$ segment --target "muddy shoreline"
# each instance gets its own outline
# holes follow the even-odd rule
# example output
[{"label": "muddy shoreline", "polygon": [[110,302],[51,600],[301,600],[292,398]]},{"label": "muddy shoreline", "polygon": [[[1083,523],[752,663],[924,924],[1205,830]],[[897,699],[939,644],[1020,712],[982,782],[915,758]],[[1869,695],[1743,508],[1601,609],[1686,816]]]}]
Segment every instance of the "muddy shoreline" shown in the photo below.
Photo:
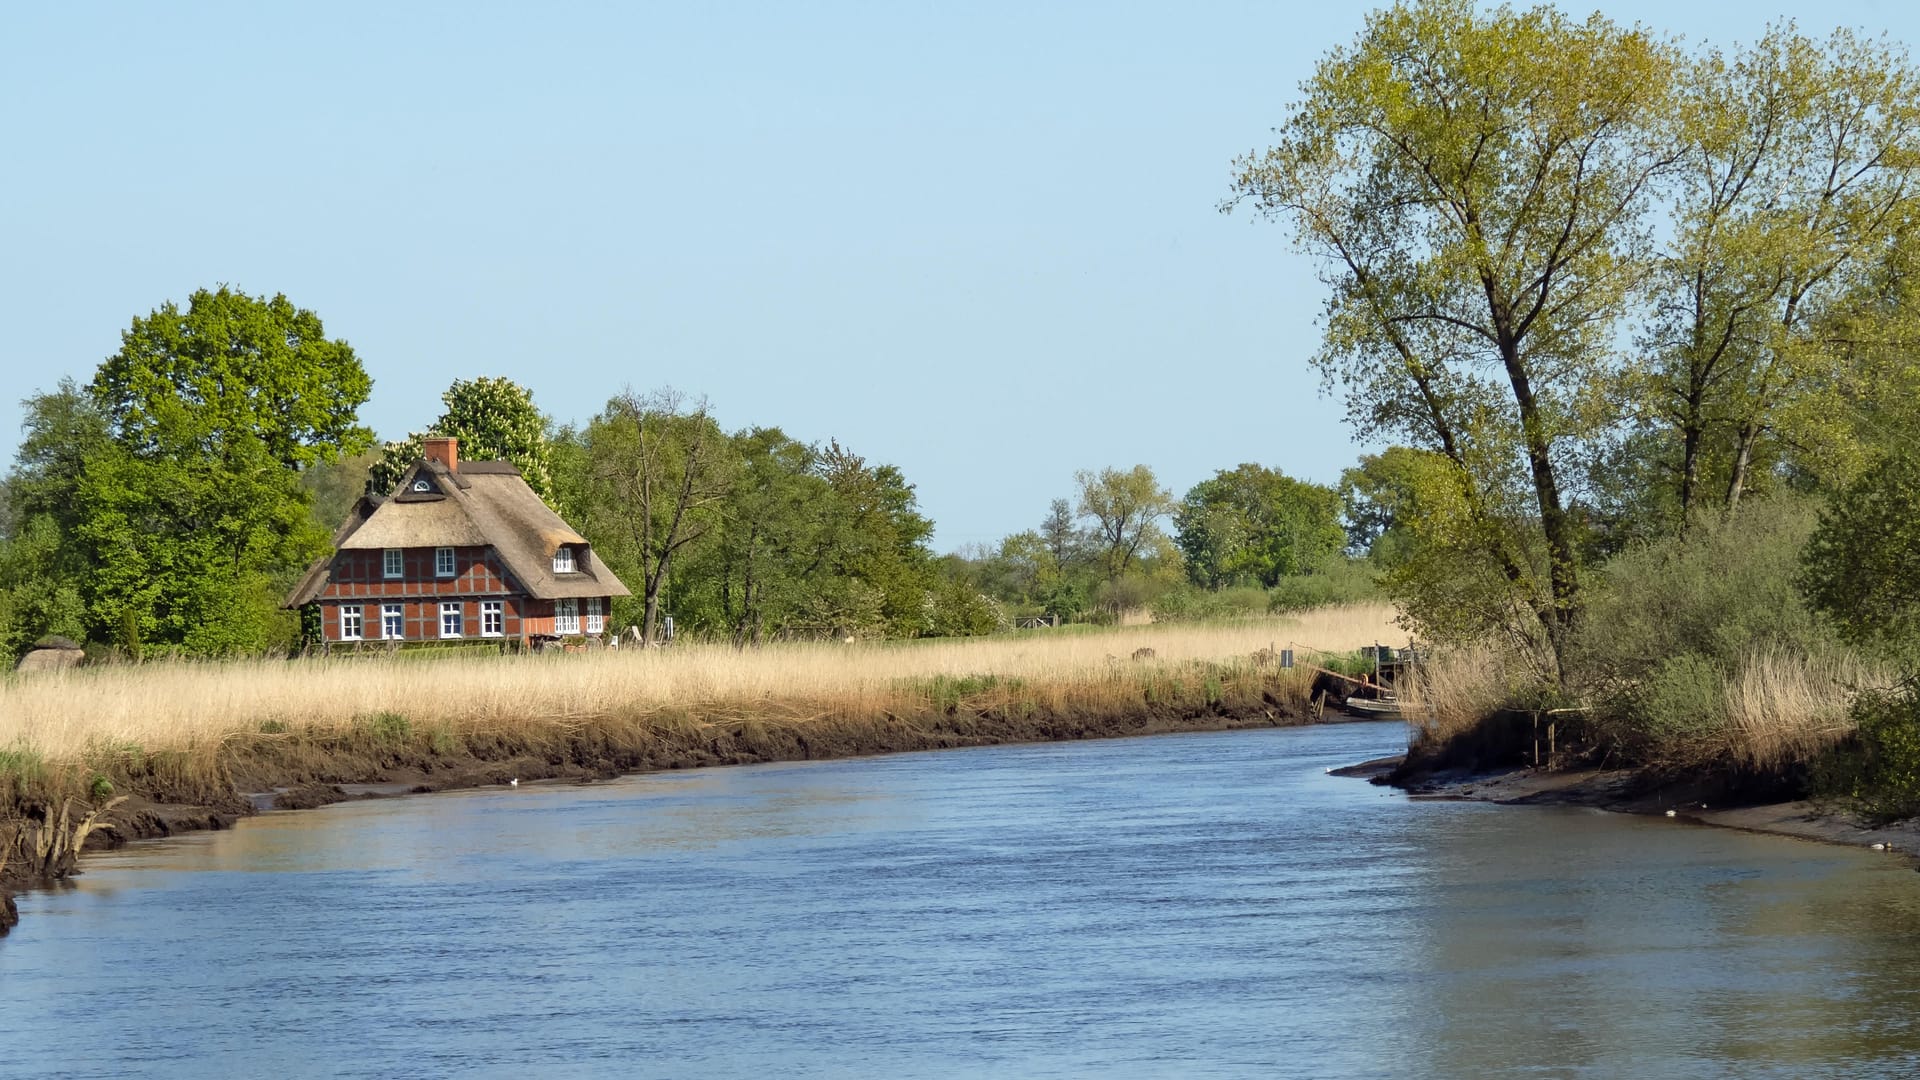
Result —
[{"label": "muddy shoreline", "polygon": [[[1314,722],[1302,708],[1269,693],[1255,704],[1218,704],[1202,709],[1146,704],[1118,712],[951,711],[935,717],[892,717],[888,723],[822,723],[805,726],[744,724],[666,732],[643,750],[577,740],[561,752],[531,753],[502,746],[497,754],[475,746],[453,756],[397,750],[386,754],[345,753],[286,761],[256,759],[234,763],[230,789],[190,801],[177,801],[166,792],[131,793],[100,809],[99,822],[85,838],[81,853],[192,832],[230,828],[241,818],[264,811],[308,809],[340,802],[539,781],[588,783],[649,772],[785,761],[820,760],[978,746],[1070,741],[1299,725]],[[49,885],[84,870],[84,860],[69,860],[54,874],[28,873],[26,861],[16,858],[0,866],[0,937],[19,921],[12,893]],[[17,837],[27,814],[51,815],[53,808],[15,807],[11,820],[0,814],[0,836],[11,825]]]},{"label": "muddy shoreline", "polygon": [[1878,825],[1843,810],[1804,799],[1755,799],[1724,779],[1707,776],[1664,776],[1640,770],[1585,768],[1549,770],[1517,765],[1483,769],[1410,770],[1403,754],[1336,769],[1332,773],[1402,789],[1413,799],[1476,801],[1508,805],[1554,805],[1586,807],[1621,813],[1670,818],[1677,821],[1920,856],[1920,819]]}]

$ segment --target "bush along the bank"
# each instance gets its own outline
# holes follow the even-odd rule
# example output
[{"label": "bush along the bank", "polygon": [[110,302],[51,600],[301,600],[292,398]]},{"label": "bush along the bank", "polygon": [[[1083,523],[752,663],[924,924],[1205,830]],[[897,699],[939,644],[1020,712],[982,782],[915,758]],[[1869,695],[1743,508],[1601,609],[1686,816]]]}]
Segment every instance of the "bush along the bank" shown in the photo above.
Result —
[{"label": "bush along the bank", "polygon": [[1863,692],[1856,698],[1850,714],[1857,731],[1854,738],[1834,749],[1821,761],[1814,775],[1817,795],[1845,802],[1871,817],[1887,820],[1920,815],[1920,699],[1912,682],[1892,690]]}]

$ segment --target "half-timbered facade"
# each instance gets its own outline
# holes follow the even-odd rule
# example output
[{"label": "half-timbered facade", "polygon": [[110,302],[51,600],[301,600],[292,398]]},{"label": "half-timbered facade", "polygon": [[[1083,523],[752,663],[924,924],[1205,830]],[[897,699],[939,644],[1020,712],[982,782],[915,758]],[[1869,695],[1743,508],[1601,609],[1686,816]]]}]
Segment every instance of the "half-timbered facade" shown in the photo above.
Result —
[{"label": "half-timbered facade", "polygon": [[503,462],[459,460],[457,439],[426,439],[424,457],[409,469],[389,496],[363,498],[335,536],[333,555],[316,563],[287,600],[287,607],[318,606],[320,638],[328,644],[486,639],[525,642],[605,635],[611,599],[631,593],[593,553],[590,544],[539,499],[513,465]]}]

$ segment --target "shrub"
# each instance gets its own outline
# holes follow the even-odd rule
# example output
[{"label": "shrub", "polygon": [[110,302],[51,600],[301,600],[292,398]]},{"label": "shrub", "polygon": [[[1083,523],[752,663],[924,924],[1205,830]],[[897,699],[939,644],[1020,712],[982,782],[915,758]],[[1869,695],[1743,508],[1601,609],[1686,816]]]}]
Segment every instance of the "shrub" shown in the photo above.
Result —
[{"label": "shrub", "polygon": [[1369,561],[1340,558],[1323,563],[1314,573],[1281,578],[1267,594],[1267,610],[1275,614],[1292,612],[1330,605],[1371,602],[1379,599],[1382,593],[1377,582],[1375,567]]},{"label": "shrub", "polygon": [[376,740],[393,743],[404,741],[411,735],[411,724],[407,717],[395,711],[382,711],[371,717],[368,723],[369,732]]},{"label": "shrub", "polygon": [[1920,698],[1916,698],[1912,682],[1897,689],[1863,692],[1854,701],[1850,715],[1857,729],[1856,737],[1828,754],[1815,770],[1815,790],[1821,795],[1846,801],[1873,817],[1888,819],[1920,815]]},{"label": "shrub", "polygon": [[1184,583],[1170,588],[1153,602],[1154,619],[1158,622],[1198,621],[1210,619],[1237,618],[1256,616],[1266,612],[1267,596],[1264,590],[1253,586],[1228,587],[1215,591],[1204,590]]},{"label": "shrub", "polygon": [[[1788,681],[1813,710],[1843,709],[1850,687],[1835,681],[1853,669],[1839,662],[1846,654],[1832,622],[1811,608],[1795,585],[1802,551],[1816,524],[1816,505],[1808,498],[1784,494],[1746,501],[1733,516],[1702,515],[1683,533],[1632,548],[1607,563],[1594,578],[1590,603],[1567,671],[1568,681],[1594,707],[1597,732],[1640,760],[1722,756],[1753,757],[1746,746],[1786,747],[1806,744],[1799,717],[1735,707],[1756,697],[1749,670],[1764,662],[1768,679]],[[1776,738],[1763,724],[1777,721],[1797,728]]]}]

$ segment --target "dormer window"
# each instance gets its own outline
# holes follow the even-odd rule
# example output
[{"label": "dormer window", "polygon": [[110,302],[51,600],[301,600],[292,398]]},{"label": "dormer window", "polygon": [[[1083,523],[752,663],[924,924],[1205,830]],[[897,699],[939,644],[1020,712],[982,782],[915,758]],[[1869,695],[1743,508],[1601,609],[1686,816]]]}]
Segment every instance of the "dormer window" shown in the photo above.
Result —
[{"label": "dormer window", "polygon": [[411,491],[418,493],[430,493],[433,489],[431,484],[426,478],[416,478],[411,485]]},{"label": "dormer window", "polygon": [[573,549],[563,546],[556,550],[552,562],[553,573],[571,573],[576,572],[576,567]]}]

